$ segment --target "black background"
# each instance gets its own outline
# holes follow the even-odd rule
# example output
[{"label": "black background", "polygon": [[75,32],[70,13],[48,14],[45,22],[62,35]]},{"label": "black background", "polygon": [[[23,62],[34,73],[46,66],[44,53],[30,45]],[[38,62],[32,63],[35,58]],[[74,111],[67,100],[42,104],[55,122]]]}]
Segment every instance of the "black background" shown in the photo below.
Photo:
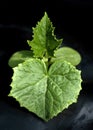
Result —
[{"label": "black background", "polygon": [[[25,1],[20,2],[14,1],[4,1],[0,3],[0,130],[37,130],[92,130],[93,120],[93,88],[92,90],[93,84],[93,4],[92,0],[65,0],[61,1],[57,0],[57,1],[40,0],[36,1],[37,0]],[[14,99],[7,96],[10,90],[10,86],[9,85],[11,81],[12,72],[11,68],[9,68],[8,64],[8,60],[12,53],[16,51],[24,49],[29,49],[25,41],[32,38],[32,27],[35,27],[37,22],[43,17],[45,11],[46,11],[52,22],[55,27],[55,33],[58,38],[64,38],[63,44],[70,46],[79,51],[82,57],[82,61],[78,67],[78,68],[82,70],[82,76],[83,80],[82,85],[82,90],[79,97],[77,104],[72,105],[66,110],[53,119],[46,123],[44,122],[33,114],[29,112],[23,108],[20,108],[19,104]]]}]

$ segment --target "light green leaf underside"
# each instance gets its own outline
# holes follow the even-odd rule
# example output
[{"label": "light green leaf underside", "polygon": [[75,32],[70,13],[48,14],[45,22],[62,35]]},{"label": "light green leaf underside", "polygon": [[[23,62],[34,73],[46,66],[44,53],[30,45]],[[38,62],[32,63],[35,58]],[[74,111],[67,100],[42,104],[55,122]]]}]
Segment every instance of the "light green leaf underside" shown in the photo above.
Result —
[{"label": "light green leaf underside", "polygon": [[25,60],[33,57],[33,55],[32,51],[27,50],[23,50],[21,51],[15,52],[10,58],[8,62],[9,66],[13,68],[14,67],[15,67],[20,63],[24,62]]},{"label": "light green leaf underside", "polygon": [[58,61],[52,64],[50,67],[49,71],[48,72],[44,62],[38,59],[29,59],[19,65],[12,70],[14,70],[14,74],[12,78],[11,88],[12,86],[9,96],[13,96],[19,102],[21,106],[26,108],[30,111],[34,113],[41,118],[46,121],[50,120],[51,119],[59,113],[61,112],[71,104],[77,101],[78,96],[81,89],[81,78],[80,73],[82,73],[73,66],[67,62],[60,62]]},{"label": "light green leaf underside", "polygon": [[58,49],[54,52],[54,58],[51,59],[52,63],[53,62],[57,60],[59,60],[64,61],[64,60],[69,62],[73,65],[75,66],[79,64],[81,61],[81,56],[78,51],[74,50],[73,48],[67,47],[63,47]]},{"label": "light green leaf underside", "polygon": [[62,43],[62,39],[58,40],[57,40],[55,35],[54,34],[54,28],[52,24],[52,23],[48,17],[47,13],[45,11],[45,13],[41,20],[40,19],[40,23],[39,21],[34,29],[33,27],[33,39],[32,41],[28,40],[28,43],[32,50],[33,50],[35,58],[36,57],[51,56],[53,56],[53,53],[56,48],[60,46],[59,45]]}]

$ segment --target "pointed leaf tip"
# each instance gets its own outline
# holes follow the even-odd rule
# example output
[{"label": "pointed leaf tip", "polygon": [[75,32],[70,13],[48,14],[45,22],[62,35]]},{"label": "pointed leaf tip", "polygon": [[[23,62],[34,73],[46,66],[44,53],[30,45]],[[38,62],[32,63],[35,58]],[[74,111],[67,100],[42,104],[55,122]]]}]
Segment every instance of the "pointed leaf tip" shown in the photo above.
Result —
[{"label": "pointed leaf tip", "polygon": [[61,44],[62,40],[60,40],[56,39],[56,36],[54,34],[54,28],[51,21],[48,16],[46,12],[45,13],[45,14],[42,18],[37,24],[35,28],[33,30],[33,37],[32,41],[28,41],[29,46],[30,46],[33,51],[35,57],[39,57],[42,58],[43,56],[47,56],[47,58],[51,56],[53,56],[54,52],[55,49]]}]

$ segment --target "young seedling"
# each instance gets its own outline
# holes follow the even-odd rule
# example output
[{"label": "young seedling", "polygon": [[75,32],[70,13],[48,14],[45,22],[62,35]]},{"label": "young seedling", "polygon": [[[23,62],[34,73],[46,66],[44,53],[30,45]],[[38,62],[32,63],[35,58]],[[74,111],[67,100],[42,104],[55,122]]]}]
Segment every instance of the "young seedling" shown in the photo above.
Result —
[{"label": "young seedling", "polygon": [[44,15],[41,20],[37,24],[35,28],[33,28],[33,38],[31,41],[27,40],[28,45],[32,48],[29,50],[24,50],[16,52],[10,57],[9,62],[9,66],[12,67],[13,71],[13,75],[12,80],[10,86],[11,86],[11,90],[9,96],[13,97],[19,102],[21,107],[25,107],[27,109],[31,112],[35,113],[37,116],[46,121],[50,120],[51,119],[56,116],[65,109],[67,108],[73,103],[77,102],[78,96],[80,92],[82,79],[81,78],[81,71],[76,68],[76,66],[80,63],[81,59],[81,57],[79,53],[75,50],[69,47],[60,47],[63,39],[57,39],[55,35],[54,34],[54,28],[46,12],[45,11]]}]

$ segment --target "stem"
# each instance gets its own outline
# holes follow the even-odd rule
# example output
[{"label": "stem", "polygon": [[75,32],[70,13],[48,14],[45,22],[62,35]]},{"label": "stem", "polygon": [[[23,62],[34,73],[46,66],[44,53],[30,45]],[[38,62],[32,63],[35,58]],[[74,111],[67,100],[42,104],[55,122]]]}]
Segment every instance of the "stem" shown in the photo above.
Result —
[{"label": "stem", "polygon": [[51,58],[47,52],[46,52],[43,58],[44,63],[45,62],[47,69],[48,70],[51,64]]}]

